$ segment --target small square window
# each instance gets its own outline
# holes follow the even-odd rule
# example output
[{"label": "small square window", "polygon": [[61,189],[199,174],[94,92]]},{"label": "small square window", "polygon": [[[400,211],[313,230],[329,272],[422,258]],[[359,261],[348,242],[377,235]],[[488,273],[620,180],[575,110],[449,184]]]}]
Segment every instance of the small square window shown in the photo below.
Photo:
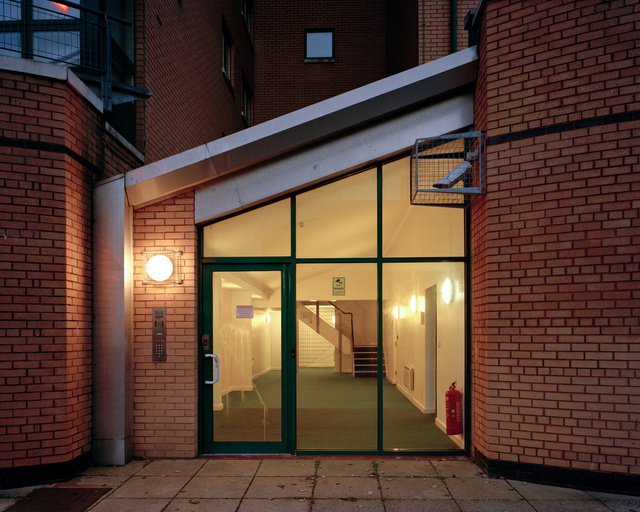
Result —
[{"label": "small square window", "polygon": [[334,57],[334,34],[333,30],[307,30],[305,33],[305,60],[318,61],[333,61]]}]

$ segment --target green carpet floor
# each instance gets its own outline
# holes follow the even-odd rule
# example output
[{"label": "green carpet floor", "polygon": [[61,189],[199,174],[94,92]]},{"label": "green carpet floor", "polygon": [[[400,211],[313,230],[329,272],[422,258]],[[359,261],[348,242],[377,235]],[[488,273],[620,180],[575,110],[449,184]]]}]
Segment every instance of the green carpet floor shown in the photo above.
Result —
[{"label": "green carpet floor", "polygon": [[[297,375],[297,449],[320,450],[377,450],[377,380],[372,378],[354,378],[350,375],[337,375],[329,368],[304,368]],[[231,392],[223,398],[224,409],[214,413],[214,436],[216,441],[279,441],[281,429],[280,372],[272,371],[254,380],[255,390],[248,392]],[[383,446],[385,450],[454,450],[459,447],[435,425],[435,415],[425,415],[412,404],[391,384],[384,380],[383,395]]]}]

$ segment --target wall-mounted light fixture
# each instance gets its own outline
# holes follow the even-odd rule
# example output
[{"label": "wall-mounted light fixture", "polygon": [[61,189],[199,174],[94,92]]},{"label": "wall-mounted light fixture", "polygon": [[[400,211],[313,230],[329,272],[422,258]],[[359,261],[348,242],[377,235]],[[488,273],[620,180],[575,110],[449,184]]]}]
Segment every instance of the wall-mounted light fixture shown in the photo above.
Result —
[{"label": "wall-mounted light fixture", "polygon": [[271,320],[271,317],[269,313],[266,313],[265,316],[265,322],[268,324],[270,324]]},{"label": "wall-mounted light fixture", "polygon": [[163,251],[143,251],[143,284],[148,285],[169,285],[182,284],[181,259],[182,252],[169,250]]},{"label": "wall-mounted light fixture", "polygon": [[396,320],[399,318],[399,309],[398,305],[395,305],[393,309],[393,315]]},{"label": "wall-mounted light fixture", "polygon": [[445,303],[448,304],[452,301],[453,295],[453,287],[451,279],[447,278],[444,282],[442,286],[442,297]]}]

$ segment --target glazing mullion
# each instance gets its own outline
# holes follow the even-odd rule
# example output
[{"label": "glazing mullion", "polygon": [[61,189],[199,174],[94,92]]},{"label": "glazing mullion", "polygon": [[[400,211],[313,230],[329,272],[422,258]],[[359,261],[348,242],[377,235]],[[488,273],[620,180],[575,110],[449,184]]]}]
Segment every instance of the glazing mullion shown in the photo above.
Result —
[{"label": "glazing mullion", "polygon": [[378,413],[377,418],[378,422],[377,431],[378,435],[377,444],[377,449],[380,454],[383,450],[383,383],[384,375],[383,369],[384,363],[383,336],[382,299],[382,213],[382,164],[377,165],[377,293],[378,315],[378,324],[377,328],[378,338],[378,344],[377,395]]},{"label": "glazing mullion", "polygon": [[297,277],[296,258],[297,253],[296,240],[296,196],[292,195],[290,204],[291,210],[291,221],[290,242],[291,246],[290,255],[288,293],[288,303],[287,312],[288,332],[287,347],[284,354],[288,363],[287,367],[288,371],[287,384],[285,391],[287,395],[289,416],[286,423],[289,427],[288,438],[288,444],[289,453],[295,453],[297,448],[297,384],[296,380],[297,376],[297,353],[295,358],[289,357],[290,351],[297,351],[297,315],[296,311],[297,307],[296,298]]}]

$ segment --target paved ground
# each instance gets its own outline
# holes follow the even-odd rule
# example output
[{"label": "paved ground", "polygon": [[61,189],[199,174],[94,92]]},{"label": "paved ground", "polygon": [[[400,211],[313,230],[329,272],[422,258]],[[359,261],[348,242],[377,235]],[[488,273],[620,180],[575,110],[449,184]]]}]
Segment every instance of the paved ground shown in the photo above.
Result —
[{"label": "paved ground", "polygon": [[[92,467],[80,476],[58,486],[74,486],[111,487],[111,491],[89,509],[93,512],[183,512],[217,511],[226,512],[337,512],[346,511],[407,512],[425,511],[438,512],[640,512],[640,498],[533,484],[509,480],[488,478],[471,462],[464,460],[329,459],[293,459],[210,459],[134,461],[123,467]],[[0,512],[14,503],[15,498],[0,499]]]}]

